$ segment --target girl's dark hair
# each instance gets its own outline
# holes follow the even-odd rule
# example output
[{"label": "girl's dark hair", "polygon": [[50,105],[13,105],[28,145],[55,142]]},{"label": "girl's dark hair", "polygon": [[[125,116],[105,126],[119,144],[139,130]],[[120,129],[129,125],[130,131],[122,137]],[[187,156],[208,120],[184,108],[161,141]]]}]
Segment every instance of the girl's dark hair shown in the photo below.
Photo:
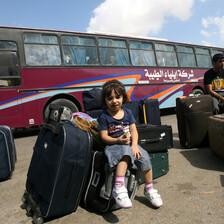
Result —
[{"label": "girl's dark hair", "polygon": [[122,95],[123,97],[123,103],[125,103],[129,101],[127,97],[127,94],[124,86],[120,81],[113,79],[114,80],[107,81],[103,86],[101,97],[101,104],[102,106],[106,106],[106,98],[110,96],[113,90],[114,90],[116,95]]}]

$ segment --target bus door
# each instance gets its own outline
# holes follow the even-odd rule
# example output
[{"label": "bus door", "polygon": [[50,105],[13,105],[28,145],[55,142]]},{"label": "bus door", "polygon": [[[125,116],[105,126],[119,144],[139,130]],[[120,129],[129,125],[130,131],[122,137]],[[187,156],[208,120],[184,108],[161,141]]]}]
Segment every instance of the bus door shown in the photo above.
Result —
[{"label": "bus door", "polygon": [[22,126],[21,111],[21,107],[17,99],[18,95],[18,88],[21,84],[21,80],[17,52],[17,46],[15,42],[5,41],[0,41],[0,125],[6,124],[12,127],[18,126],[20,122]]}]

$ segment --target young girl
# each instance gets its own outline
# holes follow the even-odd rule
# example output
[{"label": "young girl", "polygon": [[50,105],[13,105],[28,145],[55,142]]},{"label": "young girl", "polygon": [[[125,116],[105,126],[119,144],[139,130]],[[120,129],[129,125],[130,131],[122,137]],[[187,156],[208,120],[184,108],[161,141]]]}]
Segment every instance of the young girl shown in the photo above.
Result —
[{"label": "young girl", "polygon": [[122,104],[128,101],[127,95],[123,84],[115,79],[107,82],[103,85],[102,96],[102,105],[107,107],[103,114],[99,118],[99,123],[98,127],[102,139],[107,145],[105,149],[105,153],[108,159],[109,164],[111,168],[116,167],[116,174],[115,185],[112,192],[113,197],[118,205],[123,208],[128,208],[132,207],[132,203],[129,198],[127,190],[124,184],[124,180],[127,168],[130,163],[132,167],[142,171],[142,173],[145,183],[144,193],[153,206],[158,208],[163,204],[162,200],[156,189],[153,188],[152,175],[152,167],[149,155],[142,147],[138,145],[138,134],[135,123],[135,119],[132,114],[131,110],[122,108]]}]

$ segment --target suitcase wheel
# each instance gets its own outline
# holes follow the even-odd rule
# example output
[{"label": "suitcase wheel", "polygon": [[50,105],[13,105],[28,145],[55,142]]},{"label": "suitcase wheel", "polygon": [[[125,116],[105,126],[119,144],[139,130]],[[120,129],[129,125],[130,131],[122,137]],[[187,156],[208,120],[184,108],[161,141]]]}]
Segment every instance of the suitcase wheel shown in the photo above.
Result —
[{"label": "suitcase wheel", "polygon": [[33,212],[31,207],[28,205],[26,207],[27,216],[31,217],[32,215],[33,217]]},{"label": "suitcase wheel", "polygon": [[26,203],[26,199],[25,194],[24,194],[21,199],[24,204]]},{"label": "suitcase wheel", "polygon": [[36,224],[43,224],[43,218],[38,216],[37,214],[34,214],[33,219],[33,223]]},{"label": "suitcase wheel", "polygon": [[21,206],[22,209],[26,209],[27,211],[27,205],[28,207],[27,200],[27,193],[26,190],[24,194],[21,199],[21,200],[23,204]]}]

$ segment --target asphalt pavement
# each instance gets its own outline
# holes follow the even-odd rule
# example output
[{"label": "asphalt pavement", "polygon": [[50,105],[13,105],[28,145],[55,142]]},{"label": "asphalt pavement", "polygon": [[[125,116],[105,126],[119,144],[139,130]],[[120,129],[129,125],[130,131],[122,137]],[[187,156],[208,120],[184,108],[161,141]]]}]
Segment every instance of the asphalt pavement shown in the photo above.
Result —
[{"label": "asphalt pavement", "polygon": [[[50,224],[73,224],[71,223],[86,224],[115,223],[127,224],[134,223],[149,224],[147,223],[158,224],[224,224],[224,160],[217,157],[213,154],[209,147],[186,149],[180,146],[177,127],[176,114],[169,115],[162,116],[162,124],[172,125],[174,145],[172,149],[169,149],[169,172],[165,175],[154,180],[154,185],[161,195],[163,200],[164,204],[161,208],[157,209],[152,208],[143,194],[143,184],[139,188],[137,194],[133,202],[133,207],[129,209],[120,209],[112,212],[104,213],[98,213],[78,207],[77,211],[68,215],[52,220],[46,220]],[[38,131],[29,131],[18,135],[15,139],[17,153],[17,163],[11,179],[6,181],[0,182],[0,224],[25,224],[32,223],[32,218],[28,216],[22,206],[21,198],[24,192],[27,173]]]}]

